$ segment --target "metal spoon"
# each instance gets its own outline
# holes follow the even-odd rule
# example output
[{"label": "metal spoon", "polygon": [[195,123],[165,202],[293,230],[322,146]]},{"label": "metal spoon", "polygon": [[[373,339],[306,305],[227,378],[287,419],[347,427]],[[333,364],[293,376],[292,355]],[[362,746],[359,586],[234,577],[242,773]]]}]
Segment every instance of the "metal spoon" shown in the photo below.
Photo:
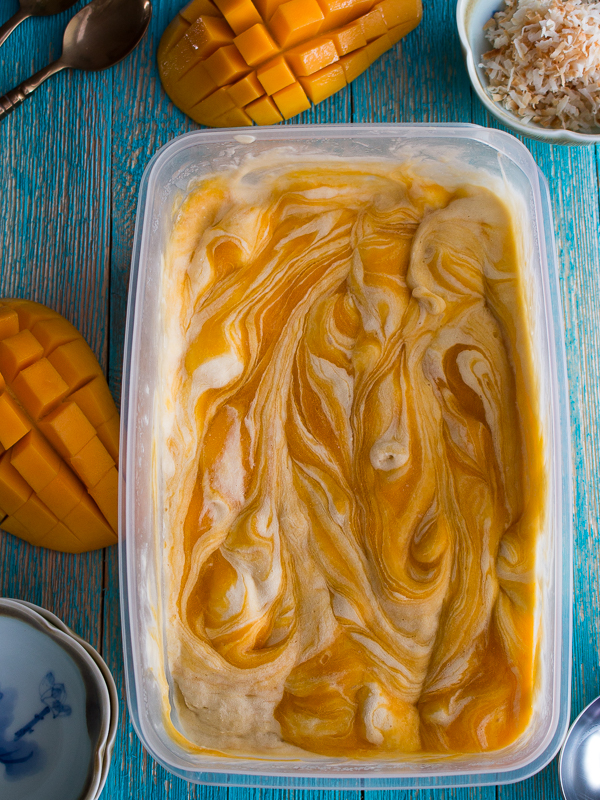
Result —
[{"label": "metal spoon", "polygon": [[64,32],[62,55],[58,60],[47,66],[0,98],[0,120],[8,114],[50,76],[64,69],[77,69],[89,71],[103,70],[112,66],[127,56],[137,45],[143,36],[149,24],[152,12],[151,0],[93,0],[71,19]]},{"label": "metal spoon", "polygon": [[559,772],[561,788],[565,800],[600,800],[600,696],[584,709],[572,725],[563,746],[559,762]]},{"label": "metal spoon", "polygon": [[13,30],[24,20],[32,16],[54,15],[63,12],[73,5],[78,0],[20,0],[20,9],[5,23],[0,28],[0,46],[4,43]]}]

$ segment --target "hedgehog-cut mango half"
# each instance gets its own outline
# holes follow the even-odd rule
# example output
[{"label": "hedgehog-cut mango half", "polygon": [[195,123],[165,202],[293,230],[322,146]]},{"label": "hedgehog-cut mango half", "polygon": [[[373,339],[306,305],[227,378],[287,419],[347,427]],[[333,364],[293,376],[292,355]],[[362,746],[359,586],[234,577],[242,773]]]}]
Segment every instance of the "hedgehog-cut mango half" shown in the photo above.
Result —
[{"label": "hedgehog-cut mango half", "polygon": [[35,545],[66,552],[82,552],[109,546],[117,542],[117,471],[119,440],[119,415],[98,361],[76,328],[59,314],[38,303],[17,299],[1,299],[0,304],[0,528]]},{"label": "hedgehog-cut mango half", "polygon": [[158,65],[163,86],[175,105],[200,124],[215,127],[231,127],[272,124],[293,117],[341,89],[363,72],[380,56],[419,24],[422,14],[421,0],[223,0],[193,0],[175,18],[165,30],[158,49]]}]

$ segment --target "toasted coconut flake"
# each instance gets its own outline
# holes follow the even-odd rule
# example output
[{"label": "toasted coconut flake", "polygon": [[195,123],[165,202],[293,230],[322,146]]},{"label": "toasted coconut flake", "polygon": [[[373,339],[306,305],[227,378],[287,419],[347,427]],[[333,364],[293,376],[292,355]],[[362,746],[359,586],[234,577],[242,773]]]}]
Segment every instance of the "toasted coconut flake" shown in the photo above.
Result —
[{"label": "toasted coconut flake", "polygon": [[489,81],[488,92],[495,102],[499,102],[526,122],[533,121],[547,128],[564,128],[576,131],[590,131],[600,126],[600,3],[588,3],[578,0],[506,0],[506,7],[485,24],[484,31],[493,49],[483,55],[481,66],[486,72]]}]

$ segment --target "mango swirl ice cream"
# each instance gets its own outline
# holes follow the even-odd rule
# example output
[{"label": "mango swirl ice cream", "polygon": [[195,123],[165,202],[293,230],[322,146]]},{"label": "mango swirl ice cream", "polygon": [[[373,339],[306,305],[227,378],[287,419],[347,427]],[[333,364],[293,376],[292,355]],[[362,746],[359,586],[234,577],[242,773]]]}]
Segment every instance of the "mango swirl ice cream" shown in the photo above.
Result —
[{"label": "mango swirl ice cream", "polygon": [[517,220],[503,198],[472,180],[451,184],[422,175],[415,164],[386,161],[277,161],[272,158],[210,176],[195,184],[176,211],[164,263],[162,380],[159,472],[167,595],[167,654],[177,720],[190,746],[219,753],[274,758],[306,757],[391,758],[410,753],[472,753],[503,748],[524,732],[531,716],[535,673],[535,545],[545,517],[546,486],[530,337],[526,324],[522,250]]}]

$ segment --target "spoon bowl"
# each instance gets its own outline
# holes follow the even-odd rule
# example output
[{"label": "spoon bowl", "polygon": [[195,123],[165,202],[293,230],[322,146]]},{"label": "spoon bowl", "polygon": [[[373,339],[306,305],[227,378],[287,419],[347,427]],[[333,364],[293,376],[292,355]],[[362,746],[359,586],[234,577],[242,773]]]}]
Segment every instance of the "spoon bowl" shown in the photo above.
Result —
[{"label": "spoon bowl", "polygon": [[565,800],[600,800],[600,696],[584,709],[571,726],[561,752],[559,763],[559,774],[562,793]]},{"label": "spoon bowl", "polygon": [[75,4],[78,0],[21,0],[20,5],[20,9],[28,16],[39,16],[54,15],[63,12]]},{"label": "spoon bowl", "polygon": [[2,45],[15,28],[24,20],[33,16],[39,16],[54,15],[62,12],[74,5],[77,0],[21,0],[19,10],[5,23],[0,28],[0,45]]},{"label": "spoon bowl", "polygon": [[90,71],[98,71],[108,68],[125,58],[138,44],[145,32],[150,21],[152,10],[150,0],[95,0],[78,12],[70,21],[64,33],[63,42],[63,51],[60,61],[68,68]]}]

